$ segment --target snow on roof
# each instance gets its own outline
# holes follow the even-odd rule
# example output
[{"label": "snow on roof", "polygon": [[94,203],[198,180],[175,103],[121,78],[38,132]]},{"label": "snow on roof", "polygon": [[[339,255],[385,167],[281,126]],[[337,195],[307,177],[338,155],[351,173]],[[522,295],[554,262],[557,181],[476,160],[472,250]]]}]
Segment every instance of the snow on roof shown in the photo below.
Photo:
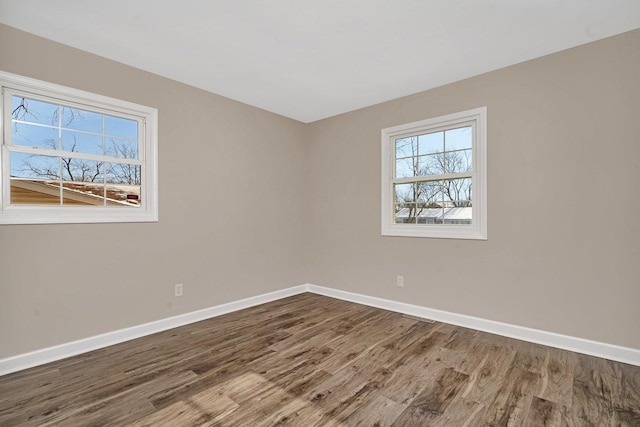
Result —
[{"label": "snow on roof", "polygon": [[[431,218],[437,220],[442,220],[443,216],[448,220],[472,220],[472,207],[450,207],[448,208],[425,208],[420,211],[418,215],[419,218]],[[395,214],[396,218],[409,218],[409,208],[403,208]]]}]

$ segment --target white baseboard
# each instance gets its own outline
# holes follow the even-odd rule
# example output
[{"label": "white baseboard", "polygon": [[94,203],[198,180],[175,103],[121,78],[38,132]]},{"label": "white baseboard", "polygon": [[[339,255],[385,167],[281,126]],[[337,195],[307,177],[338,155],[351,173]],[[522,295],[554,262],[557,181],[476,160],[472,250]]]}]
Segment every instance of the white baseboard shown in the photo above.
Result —
[{"label": "white baseboard", "polygon": [[480,318],[424,307],[350,292],[309,284],[308,291],[314,293],[405,314],[431,319],[442,322],[508,337],[562,349],[603,358],[633,365],[640,366],[640,350],[554,333]]},{"label": "white baseboard", "polygon": [[58,360],[152,334],[225,314],[287,297],[308,291],[308,285],[301,285],[232,302],[140,325],[102,334],[55,346],[7,358],[0,360],[0,376]]},{"label": "white baseboard", "polygon": [[385,299],[309,284],[305,284],[172,317],[75,341],[7,358],[0,360],[0,375],[4,375],[137,338],[269,302],[306,292],[310,292],[396,312],[425,318],[495,334],[630,364],[640,366],[640,350],[573,337],[509,324]]}]

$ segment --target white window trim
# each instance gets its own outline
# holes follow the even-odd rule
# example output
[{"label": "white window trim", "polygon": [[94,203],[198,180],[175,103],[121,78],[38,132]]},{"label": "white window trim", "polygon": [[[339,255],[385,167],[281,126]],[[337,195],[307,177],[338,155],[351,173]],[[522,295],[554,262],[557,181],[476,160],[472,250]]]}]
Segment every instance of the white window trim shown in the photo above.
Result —
[{"label": "white window trim", "polygon": [[[483,107],[461,112],[392,127],[381,129],[381,179],[381,234],[385,236],[422,237],[487,240],[487,128],[486,124],[487,116],[487,107]],[[394,220],[394,194],[393,187],[395,172],[395,140],[399,137],[417,134],[457,125],[472,123],[474,132],[472,149],[473,155],[473,185],[474,191],[472,207],[472,225],[410,224],[396,224]]]},{"label": "white window trim", "polygon": [[[0,88],[2,92],[0,111],[0,133],[2,145],[0,151],[0,224],[84,223],[139,222],[158,222],[158,194],[157,121],[158,113],[157,109],[47,82],[0,71]],[[8,149],[3,142],[11,130],[11,120],[10,101],[5,100],[5,95],[15,91],[38,98],[47,97],[65,104],[88,110],[120,116],[124,115],[139,118],[142,125],[139,158],[144,160],[143,174],[141,178],[141,204],[140,208],[124,207],[105,207],[57,206],[53,207],[33,205],[9,205],[10,180],[5,175],[5,171],[9,169]]]}]

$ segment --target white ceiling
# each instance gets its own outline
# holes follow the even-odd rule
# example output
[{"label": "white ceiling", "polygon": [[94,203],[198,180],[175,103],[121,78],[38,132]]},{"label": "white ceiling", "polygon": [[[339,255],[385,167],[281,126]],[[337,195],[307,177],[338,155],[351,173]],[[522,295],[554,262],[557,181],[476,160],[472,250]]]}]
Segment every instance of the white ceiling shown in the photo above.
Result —
[{"label": "white ceiling", "polygon": [[0,22],[38,35],[304,122],[310,122],[428,89],[640,27],[640,0],[184,0],[176,1],[158,0],[0,0]]}]

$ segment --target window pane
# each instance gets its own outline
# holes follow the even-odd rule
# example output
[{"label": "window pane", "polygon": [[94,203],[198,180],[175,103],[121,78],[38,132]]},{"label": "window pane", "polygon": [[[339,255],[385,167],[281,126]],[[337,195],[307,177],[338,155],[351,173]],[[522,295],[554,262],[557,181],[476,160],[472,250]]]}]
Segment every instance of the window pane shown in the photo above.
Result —
[{"label": "window pane", "polygon": [[96,135],[79,132],[63,130],[62,133],[62,150],[80,153],[103,155],[102,138],[100,135]]},{"label": "window pane", "polygon": [[417,221],[417,217],[416,213],[417,211],[417,207],[415,203],[400,203],[395,205],[395,211],[394,220],[396,224],[415,224]]},{"label": "window pane", "polygon": [[452,207],[444,209],[444,214],[442,223],[452,225],[472,225],[472,207]]},{"label": "window pane", "polygon": [[448,152],[444,153],[444,161],[445,171],[448,173],[463,172],[467,172],[472,171],[472,149],[458,151]]},{"label": "window pane", "polygon": [[416,200],[414,194],[414,184],[395,184],[394,187],[395,197],[396,203],[411,202],[415,202]]},{"label": "window pane", "polygon": [[414,165],[414,163],[417,159],[414,157],[410,157],[408,158],[404,158],[396,160],[396,178],[400,178],[411,177],[415,176],[417,171],[417,165]]},{"label": "window pane", "polygon": [[441,181],[429,181],[395,185],[395,204],[394,209],[395,217],[394,219],[396,224],[432,224],[437,223],[442,216],[442,201],[443,197]]},{"label": "window pane", "polygon": [[56,157],[33,155],[22,153],[12,152],[10,155],[10,168],[11,172],[10,187],[10,200],[11,204],[25,205],[23,204],[56,205],[60,205],[59,170],[59,159]]},{"label": "window pane", "polygon": [[419,167],[420,175],[436,175],[444,173],[444,154],[434,154],[432,155],[421,156],[419,162]]},{"label": "window pane", "polygon": [[138,159],[138,142],[129,140],[112,138],[107,138],[107,155],[120,158],[133,159]]},{"label": "window pane", "polygon": [[429,154],[436,153],[444,151],[444,132],[436,132],[435,133],[431,133],[418,136],[419,142],[419,154]]},{"label": "window pane", "polygon": [[140,185],[141,183],[141,166],[122,163],[109,163],[107,166],[107,182],[111,182],[115,184]]},{"label": "window pane", "polygon": [[121,163],[109,163],[106,167],[106,185],[108,201],[117,201],[122,205],[136,207],[141,206],[141,166]]},{"label": "window pane", "polygon": [[110,116],[105,116],[105,133],[108,135],[127,138],[137,140],[138,138],[138,121],[133,120]]},{"label": "window pane", "polygon": [[18,123],[13,123],[12,134],[12,141],[13,145],[17,145],[38,148],[53,149],[53,150],[57,149],[58,141],[58,130],[54,128]]},{"label": "window pane", "polygon": [[442,190],[444,198],[445,207],[468,207],[472,206],[472,196],[471,192],[472,188],[472,180],[468,177],[463,179],[442,180]]},{"label": "window pane", "polygon": [[56,157],[27,154],[28,153],[10,152],[11,178],[26,178],[40,180],[59,180],[59,159]]},{"label": "window pane", "polygon": [[12,120],[18,120],[25,121],[33,123],[58,126],[58,106],[50,103],[39,101],[17,96],[12,96]]},{"label": "window pane", "polygon": [[63,205],[69,205],[92,206],[104,206],[103,162],[85,160],[83,159],[68,159],[62,158],[63,194]]},{"label": "window pane", "polygon": [[436,208],[441,207],[441,203],[443,198],[441,185],[441,181],[430,181],[426,182],[421,182],[417,184],[417,199],[424,207],[431,208]]},{"label": "window pane", "polygon": [[471,187],[472,180],[468,178],[465,179],[443,180],[443,191],[445,199],[444,205],[445,207],[442,223],[452,225],[472,225],[472,210]]},{"label": "window pane", "polygon": [[63,106],[62,109],[62,126],[66,128],[85,131],[89,132],[102,133],[103,128],[102,123],[102,114],[92,112]]},{"label": "window pane", "polygon": [[62,157],[62,177],[64,181],[101,183],[103,180],[102,173],[103,175],[103,163],[104,162],[73,158],[68,158]]},{"label": "window pane", "polygon": [[444,214],[443,223],[451,225],[471,225],[472,221],[471,186],[471,179],[465,179],[463,180],[454,180],[450,182],[445,181],[445,186],[447,189],[447,207]]},{"label": "window pane", "polygon": [[407,138],[397,139],[395,142],[396,158],[415,156],[417,153],[417,137],[409,137]]},{"label": "window pane", "polygon": [[446,151],[450,151],[462,149],[472,149],[472,126],[462,127],[463,128],[452,129],[445,132],[445,147]]}]

